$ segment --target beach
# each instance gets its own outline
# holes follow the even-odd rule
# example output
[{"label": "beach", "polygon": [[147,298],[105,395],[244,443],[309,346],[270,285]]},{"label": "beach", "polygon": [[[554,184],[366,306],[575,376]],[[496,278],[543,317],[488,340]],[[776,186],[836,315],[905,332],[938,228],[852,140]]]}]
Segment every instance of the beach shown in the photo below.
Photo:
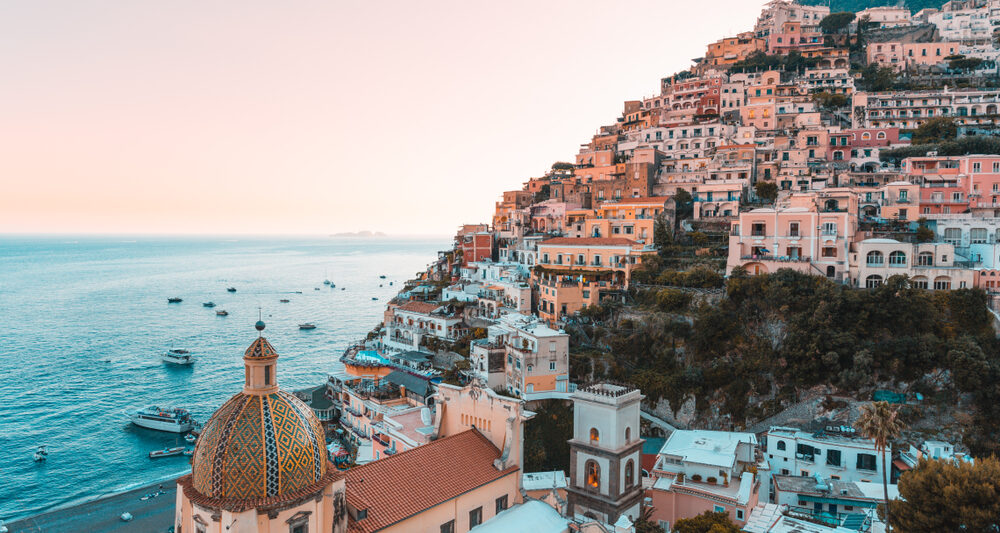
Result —
[{"label": "beach", "polygon": [[[162,483],[163,493],[144,501],[140,499],[144,495],[158,492],[161,483],[155,483],[121,493],[107,496],[99,499],[51,511],[8,524],[10,533],[111,532],[124,532],[148,533],[165,532],[172,526],[176,496],[176,484],[171,480]],[[120,515],[125,512],[131,513],[134,518],[128,522],[121,521]]]}]

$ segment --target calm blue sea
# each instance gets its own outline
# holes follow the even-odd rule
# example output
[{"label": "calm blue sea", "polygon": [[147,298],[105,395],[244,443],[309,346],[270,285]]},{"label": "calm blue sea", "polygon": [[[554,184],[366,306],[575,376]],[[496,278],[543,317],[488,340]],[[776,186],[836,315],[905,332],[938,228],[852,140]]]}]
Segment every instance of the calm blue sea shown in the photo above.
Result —
[{"label": "calm blue sea", "polygon": [[[243,384],[242,353],[257,335],[253,328],[260,306],[267,326],[264,332],[279,353],[279,385],[289,390],[317,385],[338,368],[341,351],[380,322],[386,300],[448,244],[447,239],[423,240],[304,238],[0,237],[0,470],[0,518],[9,520],[180,474],[189,469],[186,456],[148,460],[147,451],[185,443],[170,434],[129,427],[128,412],[151,403],[187,407],[202,422]],[[192,368],[170,366],[160,361],[159,353],[172,348],[187,348],[200,358]],[[49,446],[49,461],[37,465],[31,457],[38,444]],[[297,323],[315,322],[316,330],[300,332]],[[167,297],[183,297],[183,303],[167,304]],[[338,286],[333,290],[322,284],[327,277]],[[209,300],[218,304],[213,310],[201,305]],[[228,317],[215,316],[221,308],[230,312]]]}]

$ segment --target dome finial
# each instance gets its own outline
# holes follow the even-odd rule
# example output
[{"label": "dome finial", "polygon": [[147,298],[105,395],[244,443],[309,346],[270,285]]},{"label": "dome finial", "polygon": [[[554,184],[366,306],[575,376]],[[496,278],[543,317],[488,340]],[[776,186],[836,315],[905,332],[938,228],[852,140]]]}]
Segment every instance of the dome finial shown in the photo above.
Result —
[{"label": "dome finial", "polygon": [[255,323],[255,328],[258,332],[259,336],[262,336],[262,332],[265,328],[265,324],[262,319],[262,311],[261,307],[258,308],[259,314],[259,320]]}]

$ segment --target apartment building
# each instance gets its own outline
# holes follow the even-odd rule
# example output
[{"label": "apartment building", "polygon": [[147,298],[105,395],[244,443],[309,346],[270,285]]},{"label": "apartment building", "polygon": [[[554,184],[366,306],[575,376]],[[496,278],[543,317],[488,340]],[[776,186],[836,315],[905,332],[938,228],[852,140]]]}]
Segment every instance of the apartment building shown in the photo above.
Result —
[{"label": "apartment building", "polygon": [[[824,479],[848,482],[865,482],[882,481],[881,452],[877,451],[873,440],[857,436],[851,428],[838,428],[834,431],[808,432],[796,428],[772,427],[766,432],[764,453],[773,475],[791,475],[807,477],[818,474]],[[888,458],[892,458],[891,446],[886,452]]]},{"label": "apartment building", "polygon": [[404,351],[419,349],[426,338],[434,338],[445,341],[453,342],[467,333],[468,328],[460,314],[450,305],[431,302],[409,301],[401,303],[390,302],[384,314],[384,322],[385,328],[382,339],[385,346]]},{"label": "apartment building", "polygon": [[519,315],[504,315],[488,328],[488,344],[503,347],[505,355],[504,376],[504,388],[516,397],[529,398],[538,393],[555,392],[569,392],[569,335],[561,331],[550,328],[536,318]]},{"label": "apartment building", "polygon": [[877,64],[884,67],[889,67],[900,72],[916,69],[922,69],[947,63],[947,58],[958,53],[961,43],[953,42],[909,43],[899,42],[879,42],[867,44],[866,53],[869,64]]},{"label": "apartment building", "polygon": [[964,257],[956,256],[955,245],[948,243],[908,243],[890,239],[874,238],[855,243],[856,251],[850,252],[850,284],[855,287],[872,288],[880,286],[890,277],[896,275],[905,275],[909,277],[911,286],[919,288],[935,290],[947,290],[973,287],[975,283],[975,273],[972,262]]},{"label": "apartment building", "polygon": [[634,269],[641,265],[643,256],[655,253],[655,248],[650,244],[642,244],[630,239],[619,237],[588,237],[575,239],[571,238],[558,238],[548,239],[538,244],[539,265],[545,270],[560,274],[573,275],[582,275],[598,273],[610,273],[614,286],[627,288]]},{"label": "apartment building", "polygon": [[898,127],[902,129],[915,129],[929,119],[937,117],[952,117],[960,126],[991,125],[1000,103],[1000,89],[968,90],[951,90],[947,89],[928,91],[898,91],[879,93],[859,91],[852,96],[853,118],[853,128],[864,128]]},{"label": "apartment building", "polygon": [[651,474],[652,481],[644,495],[652,500],[652,519],[668,530],[680,519],[691,518],[705,512],[724,512],[738,526],[743,525],[760,499],[761,477],[757,474],[766,472],[767,466],[758,460],[758,443],[754,434],[699,430],[675,430],[660,450]]}]

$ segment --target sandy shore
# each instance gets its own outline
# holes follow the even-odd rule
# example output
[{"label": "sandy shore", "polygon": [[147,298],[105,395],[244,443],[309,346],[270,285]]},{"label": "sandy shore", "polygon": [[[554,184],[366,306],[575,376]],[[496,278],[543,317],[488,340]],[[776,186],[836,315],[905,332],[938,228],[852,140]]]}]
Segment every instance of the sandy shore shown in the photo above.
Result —
[{"label": "sandy shore", "polygon": [[[139,500],[143,495],[157,492],[160,483],[155,483],[118,494],[111,495],[100,499],[48,512],[7,524],[11,533],[113,532],[164,533],[172,526],[176,496],[176,484],[171,480],[162,482],[164,493],[145,501]],[[130,512],[134,517],[131,522],[121,522],[120,515],[124,512]]]}]

